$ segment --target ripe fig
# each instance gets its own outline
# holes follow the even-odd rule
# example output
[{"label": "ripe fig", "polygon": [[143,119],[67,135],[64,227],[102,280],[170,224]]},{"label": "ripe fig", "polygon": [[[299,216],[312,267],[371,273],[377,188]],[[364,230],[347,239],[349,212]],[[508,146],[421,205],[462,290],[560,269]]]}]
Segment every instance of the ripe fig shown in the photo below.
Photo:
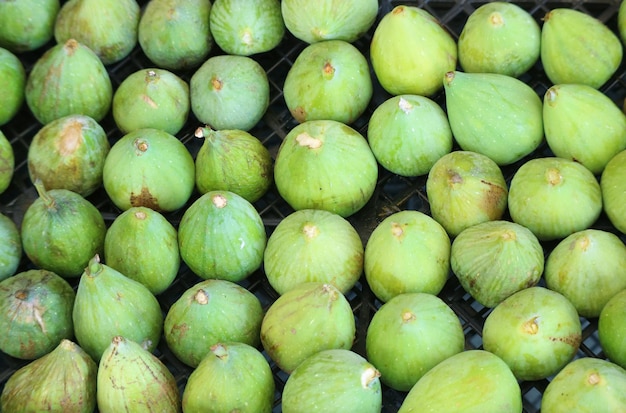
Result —
[{"label": "ripe fig", "polygon": [[204,138],[204,142],[196,155],[195,164],[195,174],[196,188],[202,194],[215,190],[227,190],[241,196],[249,202],[253,203],[262,197],[269,189],[273,182],[273,160],[268,150],[258,138],[245,131],[239,130],[214,130],[207,127],[196,129],[195,136],[199,138]]},{"label": "ripe fig", "polygon": [[174,135],[178,133],[187,121],[190,108],[189,85],[177,75],[167,70],[156,68],[149,68],[134,72],[125,78],[114,93],[112,104],[112,113],[116,124],[122,133],[128,133],[139,129],[148,128],[159,129]]},{"label": "ripe fig", "polygon": [[601,176],[600,182],[603,204],[603,208],[611,223],[621,232],[626,234],[626,180],[623,179],[626,173],[626,150],[624,150],[614,156],[607,164]]},{"label": "ripe fig", "polygon": [[73,335],[72,309],[75,301],[75,295],[74,291],[68,282],[53,272],[40,269],[35,269],[21,272],[0,282],[0,329],[6,333],[0,336],[0,350],[9,355],[20,359],[33,360],[49,353],[64,339],[70,339]]},{"label": "ripe fig", "polygon": [[143,284],[155,295],[163,292],[172,284],[180,268],[180,256],[178,247],[177,232],[173,225],[160,213],[147,207],[131,207],[116,217],[107,230],[104,242],[104,255],[106,264],[128,277]]},{"label": "ripe fig", "polygon": [[335,120],[346,124],[350,124],[363,114],[373,94],[373,87],[368,64],[363,54],[353,44],[340,40],[330,40],[313,43],[300,52],[286,76],[283,88],[285,102],[293,117],[300,123],[312,120]]},{"label": "ripe fig", "polygon": [[57,43],[63,43],[72,38],[85,45],[95,52],[106,66],[120,61],[129,55],[137,43],[138,27],[141,10],[136,0],[69,0],[62,5],[55,22],[54,31],[54,36]]},{"label": "ripe fig", "polygon": [[308,43],[313,43],[326,40],[343,40],[351,43],[358,39],[372,27],[375,22],[378,10],[378,2],[374,0],[351,0],[347,1],[325,0],[314,3],[304,0],[286,0],[281,2],[281,11],[286,27],[295,37]]},{"label": "ripe fig", "polygon": [[383,88],[392,95],[411,94],[430,96],[442,89],[444,74],[455,69],[457,60],[457,44],[452,37],[434,16],[424,9],[412,6],[398,5],[382,17],[375,30],[370,45],[370,57],[374,72]]},{"label": "ripe fig", "polygon": [[281,12],[281,4],[279,0],[259,0],[252,2],[248,0],[215,0],[212,5],[209,20],[209,27],[215,43],[227,54],[248,56],[269,51],[277,47],[283,38],[285,31],[285,26]]},{"label": "ripe fig", "polygon": [[193,157],[183,143],[174,136],[162,130],[150,128],[144,128],[127,133],[112,146],[105,160],[103,171],[103,182],[105,190],[115,205],[123,210],[139,206],[149,207],[159,212],[171,212],[184,206],[190,198],[195,186],[195,167]]},{"label": "ripe fig", "polygon": [[108,73],[101,60],[91,49],[74,39],[70,39],[63,43],[57,44],[46,51],[35,63],[27,78],[25,89],[25,99],[29,108],[37,120],[44,125],[55,119],[72,114],[80,114],[89,116],[99,123],[110,110],[113,93],[112,83]]},{"label": "ripe fig", "polygon": [[348,349],[327,349],[312,355],[303,361],[288,378],[282,394],[282,409],[283,413],[312,412],[310,413],[337,411],[348,413],[377,413],[381,411],[382,403],[382,393],[380,381],[380,373],[373,365],[360,355]]},{"label": "ripe fig", "polygon": [[597,89],[607,82],[610,77],[616,72],[622,60],[623,54],[623,47],[618,36],[601,21],[594,17],[582,11],[568,8],[557,8],[551,10],[544,16],[541,37],[541,60],[544,71],[553,84],[584,84]]},{"label": "ripe fig", "polygon": [[190,80],[190,90],[191,110],[198,120],[214,129],[238,129],[246,131],[250,130],[260,121],[269,105],[269,81],[263,67],[250,57],[234,55],[220,55],[211,57],[202,64],[193,74]]},{"label": "ripe fig", "polygon": [[6,412],[28,412],[61,411],[69,413],[92,413],[96,408],[96,396],[97,364],[76,343],[64,338],[51,352],[29,363],[15,371],[6,382],[0,398],[0,410]]},{"label": "ripe fig", "polygon": [[185,70],[195,68],[204,62],[212,49],[214,41],[210,31],[209,22],[211,6],[211,0],[150,0],[146,5],[139,22],[138,29],[138,42],[146,56],[159,68],[170,70]]},{"label": "ripe fig", "polygon": [[53,38],[55,21],[61,6],[59,0],[21,0],[19,1],[4,1],[0,2],[0,46],[9,50],[14,53],[22,53],[36,50],[44,45]]},{"label": "ripe fig", "polygon": [[155,412],[172,413],[181,412],[181,399],[175,378],[162,361],[141,345],[134,341],[118,335],[112,338],[110,344],[103,353],[99,363],[97,374],[97,404],[99,412],[108,413],[124,411],[143,412]]},{"label": "ripe fig", "polygon": [[0,129],[0,194],[4,193],[9,186],[13,177],[15,170],[15,156],[13,148],[10,142]]},{"label": "ripe fig", "polygon": [[38,130],[29,146],[27,155],[29,175],[32,183],[39,179],[47,190],[66,189],[80,194],[85,197],[92,194],[97,189],[102,186],[104,162],[110,148],[108,137],[102,126],[92,118],[86,115],[72,114],[51,121]]},{"label": "ripe fig", "polygon": [[542,103],[540,96],[528,85],[515,77],[494,73],[468,73],[456,71],[446,73],[443,84],[445,90],[447,114],[454,138],[463,150],[476,152],[487,156],[500,165],[508,165],[520,160],[538,148],[544,137]]},{"label": "ripe fig", "polygon": [[19,230],[14,221],[6,215],[0,213],[0,281],[1,281],[14,275],[19,267],[23,253],[21,239]]},{"label": "ripe fig", "polygon": [[3,92],[2,103],[0,106],[0,127],[13,119],[22,106],[25,98],[26,71],[20,59],[10,51],[0,47],[0,88]]},{"label": "ripe fig", "polygon": [[80,279],[76,293],[76,298],[72,314],[75,335],[80,345],[96,362],[100,361],[102,355],[109,346],[113,337],[121,335],[140,344],[144,348],[149,351],[153,351],[156,347],[161,336],[163,321],[163,317],[159,303],[153,294],[142,284],[127,277],[121,273],[106,265],[101,263],[98,254],[89,261]]},{"label": "ripe fig", "polygon": [[26,210],[21,226],[21,235],[24,252],[33,263],[38,267],[52,271],[64,278],[70,278],[79,277],[90,260],[96,254],[102,253],[106,231],[106,227],[102,214],[92,203],[77,193],[66,189],[54,189],[47,191],[40,182],[36,181],[35,186],[38,192],[39,196]]},{"label": "ripe fig", "polygon": [[618,11],[617,22],[619,34],[621,40],[626,46],[626,6],[623,0],[621,4]]},{"label": "ripe fig", "polygon": [[605,355],[610,361],[626,369],[626,288],[613,296],[605,305],[602,309],[598,319],[598,336],[601,347]]},{"label": "ripe fig", "polygon": [[190,366],[195,368],[210,351],[212,345],[227,342],[241,342],[257,348],[260,343],[260,330],[264,312],[259,299],[252,293],[238,284],[229,281],[216,279],[208,279],[200,282],[184,291],[168,310],[164,323],[164,335],[168,346],[178,359]]}]

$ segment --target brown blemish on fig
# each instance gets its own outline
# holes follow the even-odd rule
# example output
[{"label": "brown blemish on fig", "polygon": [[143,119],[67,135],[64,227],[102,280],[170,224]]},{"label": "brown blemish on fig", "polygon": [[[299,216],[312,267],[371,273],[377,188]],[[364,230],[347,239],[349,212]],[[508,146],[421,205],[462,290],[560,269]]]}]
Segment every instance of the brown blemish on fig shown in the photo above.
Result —
[{"label": "brown blemish on fig", "polygon": [[551,87],[546,93],[545,95],[545,99],[549,106],[554,106],[556,103],[556,99],[558,96],[557,90],[555,87]]},{"label": "brown blemish on fig", "polygon": [[501,237],[503,240],[508,241],[515,241],[517,237],[515,231],[511,230],[506,230],[502,232]]},{"label": "brown blemish on fig", "polygon": [[310,239],[314,238],[318,236],[320,232],[318,227],[316,225],[309,223],[305,224],[302,231],[306,238]]},{"label": "brown blemish on fig", "polygon": [[587,251],[591,245],[591,241],[588,236],[580,236],[582,237],[577,237],[572,243],[570,246],[570,250],[578,249],[583,252]]},{"label": "brown blemish on fig", "polygon": [[491,219],[496,219],[500,218],[502,210],[499,206],[506,201],[507,197],[507,189],[502,187],[489,181],[481,180],[481,182],[489,187],[489,189],[485,194],[483,201],[483,211],[487,212]]},{"label": "brown blemish on fig", "polygon": [[406,114],[410,113],[413,109],[413,105],[409,102],[403,97],[402,96],[399,100],[398,105],[399,109]]},{"label": "brown blemish on fig", "polygon": [[592,372],[588,377],[587,382],[591,385],[595,385],[599,384],[602,380],[602,379],[599,373],[595,372]]},{"label": "brown blemish on fig", "polygon": [[183,324],[177,324],[172,327],[171,332],[172,333],[177,332],[177,334],[171,334],[176,337],[177,337],[178,341],[180,342],[184,337],[189,330],[190,329],[188,325],[185,323],[181,323]]},{"label": "brown blemish on fig", "polygon": [[455,77],[455,72],[453,71],[449,71],[445,73],[444,78],[444,82],[448,85],[450,85],[451,84]]},{"label": "brown blemish on fig", "polygon": [[332,78],[335,72],[335,69],[330,62],[325,62],[324,66],[323,67],[323,74],[325,78]]},{"label": "brown blemish on fig", "polygon": [[147,214],[143,211],[136,211],[134,214],[135,218],[139,220],[145,220],[147,218]]},{"label": "brown blemish on fig", "polygon": [[64,45],[64,49],[66,53],[68,56],[72,56],[79,47],[79,42],[75,39],[71,38],[66,41]]},{"label": "brown blemish on fig", "polygon": [[404,6],[397,6],[392,10],[392,14],[401,14],[405,12]]},{"label": "brown blemish on fig", "polygon": [[545,173],[545,178],[547,183],[553,186],[559,185],[562,181],[562,176],[558,168],[548,168]]},{"label": "brown blemish on fig", "polygon": [[561,342],[569,345],[572,347],[577,348],[579,347],[582,340],[582,335],[580,334],[575,333],[562,337],[550,337],[550,340],[554,342]]},{"label": "brown blemish on fig", "polygon": [[314,137],[305,132],[300,134],[296,136],[296,141],[300,146],[304,146],[309,148],[310,149],[319,149],[322,145],[323,144],[321,140]]},{"label": "brown blemish on fig", "polygon": [[459,173],[453,170],[449,170],[447,171],[448,175],[448,182],[450,186],[451,186],[455,184],[459,184],[463,182],[463,179]]},{"label": "brown blemish on fig", "polygon": [[216,194],[212,196],[211,200],[212,202],[215,207],[220,209],[226,207],[228,203],[227,199],[221,194]]},{"label": "brown blemish on fig", "polygon": [[223,82],[219,79],[215,77],[214,76],[211,80],[211,85],[213,89],[214,90],[219,92],[222,88],[223,86]]},{"label": "brown blemish on fig", "polygon": [[77,120],[72,120],[65,123],[60,133],[60,138],[57,142],[57,147],[61,156],[68,156],[72,154],[80,147],[83,140],[82,128],[83,124]]},{"label": "brown blemish on fig", "polygon": [[194,298],[195,302],[201,305],[205,305],[209,303],[209,298],[205,291],[201,289],[199,289],[194,296]]},{"label": "brown blemish on fig", "polygon": [[527,334],[534,335],[538,333],[539,329],[538,318],[540,317],[536,316],[526,321],[522,326],[523,331]]},{"label": "brown blemish on fig", "polygon": [[141,97],[142,100],[149,106],[154,109],[156,109],[158,108],[158,104],[151,98],[148,96],[144,94],[142,94]]},{"label": "brown blemish on fig", "polygon": [[372,366],[370,366],[364,370],[361,376],[361,384],[363,388],[366,388],[370,386],[375,380],[381,376],[381,374],[377,369]]},{"label": "brown blemish on fig", "polygon": [[504,20],[499,12],[493,12],[489,17],[489,21],[491,25],[496,27],[500,27],[504,25]]},{"label": "brown blemish on fig", "polygon": [[290,111],[293,117],[300,123],[304,122],[306,119],[306,115],[307,115],[305,110],[302,106],[298,106]]},{"label": "brown blemish on fig", "polygon": [[415,314],[410,311],[406,310],[408,311],[404,311],[401,316],[403,324],[404,323],[410,322],[416,320],[416,318]]},{"label": "brown blemish on fig", "polygon": [[135,146],[136,152],[135,150],[136,155],[140,156],[144,154],[149,148],[149,146],[148,142],[140,138],[137,138],[133,143],[134,148]]},{"label": "brown blemish on fig", "polygon": [[135,207],[142,206],[150,208],[156,210],[160,210],[158,199],[153,196],[150,192],[148,188],[144,186],[141,188],[141,192],[138,194],[131,192],[130,198],[130,202],[131,206]]},{"label": "brown blemish on fig", "polygon": [[398,223],[394,222],[391,225],[391,230],[392,236],[394,236],[396,238],[400,238],[404,235],[404,231],[402,225]]}]

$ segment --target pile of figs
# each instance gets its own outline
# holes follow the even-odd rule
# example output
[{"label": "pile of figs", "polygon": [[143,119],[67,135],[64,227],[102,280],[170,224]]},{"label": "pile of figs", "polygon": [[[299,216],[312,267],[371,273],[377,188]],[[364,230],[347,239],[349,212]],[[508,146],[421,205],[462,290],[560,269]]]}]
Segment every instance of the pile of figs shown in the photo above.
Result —
[{"label": "pile of figs", "polygon": [[0,411],[135,412],[443,412],[518,413],[540,409],[542,413],[626,411],[626,2],[565,3],[551,9],[515,2],[393,2],[386,0],[0,0],[0,393]]}]

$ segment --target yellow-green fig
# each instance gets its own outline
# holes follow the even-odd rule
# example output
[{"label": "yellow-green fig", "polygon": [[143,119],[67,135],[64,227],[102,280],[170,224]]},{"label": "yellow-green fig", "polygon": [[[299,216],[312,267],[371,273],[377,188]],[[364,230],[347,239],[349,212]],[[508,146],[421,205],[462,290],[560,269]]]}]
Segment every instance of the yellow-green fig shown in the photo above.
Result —
[{"label": "yellow-green fig", "polygon": [[20,232],[15,222],[7,215],[0,213],[0,281],[12,276],[16,273],[22,258],[23,253]]},{"label": "yellow-green fig", "polygon": [[35,50],[43,46],[53,38],[55,21],[61,6],[60,0],[20,0],[18,1],[4,1],[0,2],[0,47],[3,47],[15,53],[22,53]]},{"label": "yellow-green fig", "polygon": [[605,355],[609,360],[625,369],[626,367],[626,316],[626,288],[613,296],[605,305],[602,309],[598,319],[598,337],[600,341],[601,347]]},{"label": "yellow-green fig", "polygon": [[0,194],[4,193],[8,188],[14,175],[15,169],[15,154],[11,143],[0,129]]},{"label": "yellow-green fig", "polygon": [[621,233],[626,234],[626,181],[624,177],[626,173],[626,150],[623,150],[612,158],[607,164],[601,176],[600,183],[603,202],[603,209],[611,222]]},{"label": "yellow-green fig", "polygon": [[3,92],[2,101],[2,105],[0,105],[0,126],[9,123],[21,108],[25,97],[26,71],[22,62],[17,56],[7,49],[0,47],[0,88]]}]

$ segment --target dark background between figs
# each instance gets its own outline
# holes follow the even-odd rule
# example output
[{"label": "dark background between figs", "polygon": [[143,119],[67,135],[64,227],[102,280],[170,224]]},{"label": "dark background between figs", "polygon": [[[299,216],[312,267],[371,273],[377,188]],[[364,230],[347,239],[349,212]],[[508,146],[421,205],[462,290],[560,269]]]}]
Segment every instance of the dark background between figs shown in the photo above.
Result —
[{"label": "dark background between figs", "polygon": [[[293,62],[306,44],[296,39],[287,32],[279,46],[271,51],[253,56],[266,70],[270,84],[270,105],[263,119],[250,132],[266,145],[274,157],[283,138],[296,124],[285,105],[282,90],[285,77]],[[373,197],[364,208],[349,219],[358,231],[365,243],[374,227],[389,214],[407,209],[430,213],[425,187],[426,177],[408,178],[398,177],[380,167],[379,182]],[[10,217],[19,225],[26,208],[35,199],[36,194],[28,176],[26,162],[28,146],[36,132],[42,127],[24,106],[14,120],[1,128],[13,146],[16,159],[16,169],[11,185],[0,197],[0,212]],[[374,28],[382,16],[400,4],[422,7],[438,19],[457,41],[467,17],[485,1],[399,1],[379,0],[380,8],[377,20],[371,30],[354,44],[369,58],[369,45]],[[477,303],[461,287],[452,273],[440,296],[456,312],[464,329],[467,349],[482,348],[481,334],[483,323],[490,310]],[[620,0],[607,1],[524,1],[516,3],[531,13],[540,24],[543,17],[549,10],[560,7],[573,8],[597,17],[617,33],[617,16]],[[374,296],[363,278],[346,294],[352,306],[357,325],[357,333],[353,350],[365,356],[365,334],[370,320],[381,304]],[[264,197],[255,203],[269,235],[280,221],[292,211],[273,186]],[[130,74],[140,69],[154,66],[137,46],[127,58],[120,62],[107,66],[115,89]],[[164,315],[183,292],[201,280],[183,264],[172,286],[158,296]],[[261,268],[240,284],[255,294],[266,309],[277,297]],[[576,357],[590,356],[604,358],[597,336],[597,319],[581,319],[583,330],[583,342]],[[163,338],[155,353],[173,373],[182,392],[192,369],[178,360],[169,350]],[[525,413],[539,412],[541,396],[549,380],[521,382]],[[601,89],[621,107],[626,95],[626,57],[617,72]],[[380,87],[372,71],[374,94],[366,112],[351,125],[366,137],[368,119],[376,107],[391,96]],[[193,132],[201,124],[191,113],[185,126],[177,135],[194,157],[203,141],[194,137]],[[102,188],[87,198],[101,211],[108,226],[120,212],[111,202]],[[529,72],[520,78],[542,96],[551,85],[538,62]],[[0,353],[0,392],[10,376],[27,362]],[[383,386],[383,412],[394,412],[398,410],[406,394]],[[519,163],[502,168],[508,183],[519,166],[527,159],[553,155],[544,143],[539,149]],[[275,412],[281,412],[280,402],[281,393],[288,376],[271,363],[276,385]],[[112,144],[122,136],[110,114],[101,122]],[[38,50],[20,55],[27,72],[46,49],[53,45],[52,41]],[[626,242],[626,236],[620,235],[603,214],[593,227],[617,233]],[[164,215],[177,227],[184,209]],[[432,98],[445,108],[444,92],[440,92]],[[25,256],[18,271],[34,268]],[[175,72],[188,82],[194,71]],[[544,243],[546,255],[554,248],[554,243]],[[224,54],[215,45],[211,55]],[[194,193],[187,206],[199,196]],[[78,279],[68,281],[76,288]],[[139,1],[142,6],[147,2]]]}]

